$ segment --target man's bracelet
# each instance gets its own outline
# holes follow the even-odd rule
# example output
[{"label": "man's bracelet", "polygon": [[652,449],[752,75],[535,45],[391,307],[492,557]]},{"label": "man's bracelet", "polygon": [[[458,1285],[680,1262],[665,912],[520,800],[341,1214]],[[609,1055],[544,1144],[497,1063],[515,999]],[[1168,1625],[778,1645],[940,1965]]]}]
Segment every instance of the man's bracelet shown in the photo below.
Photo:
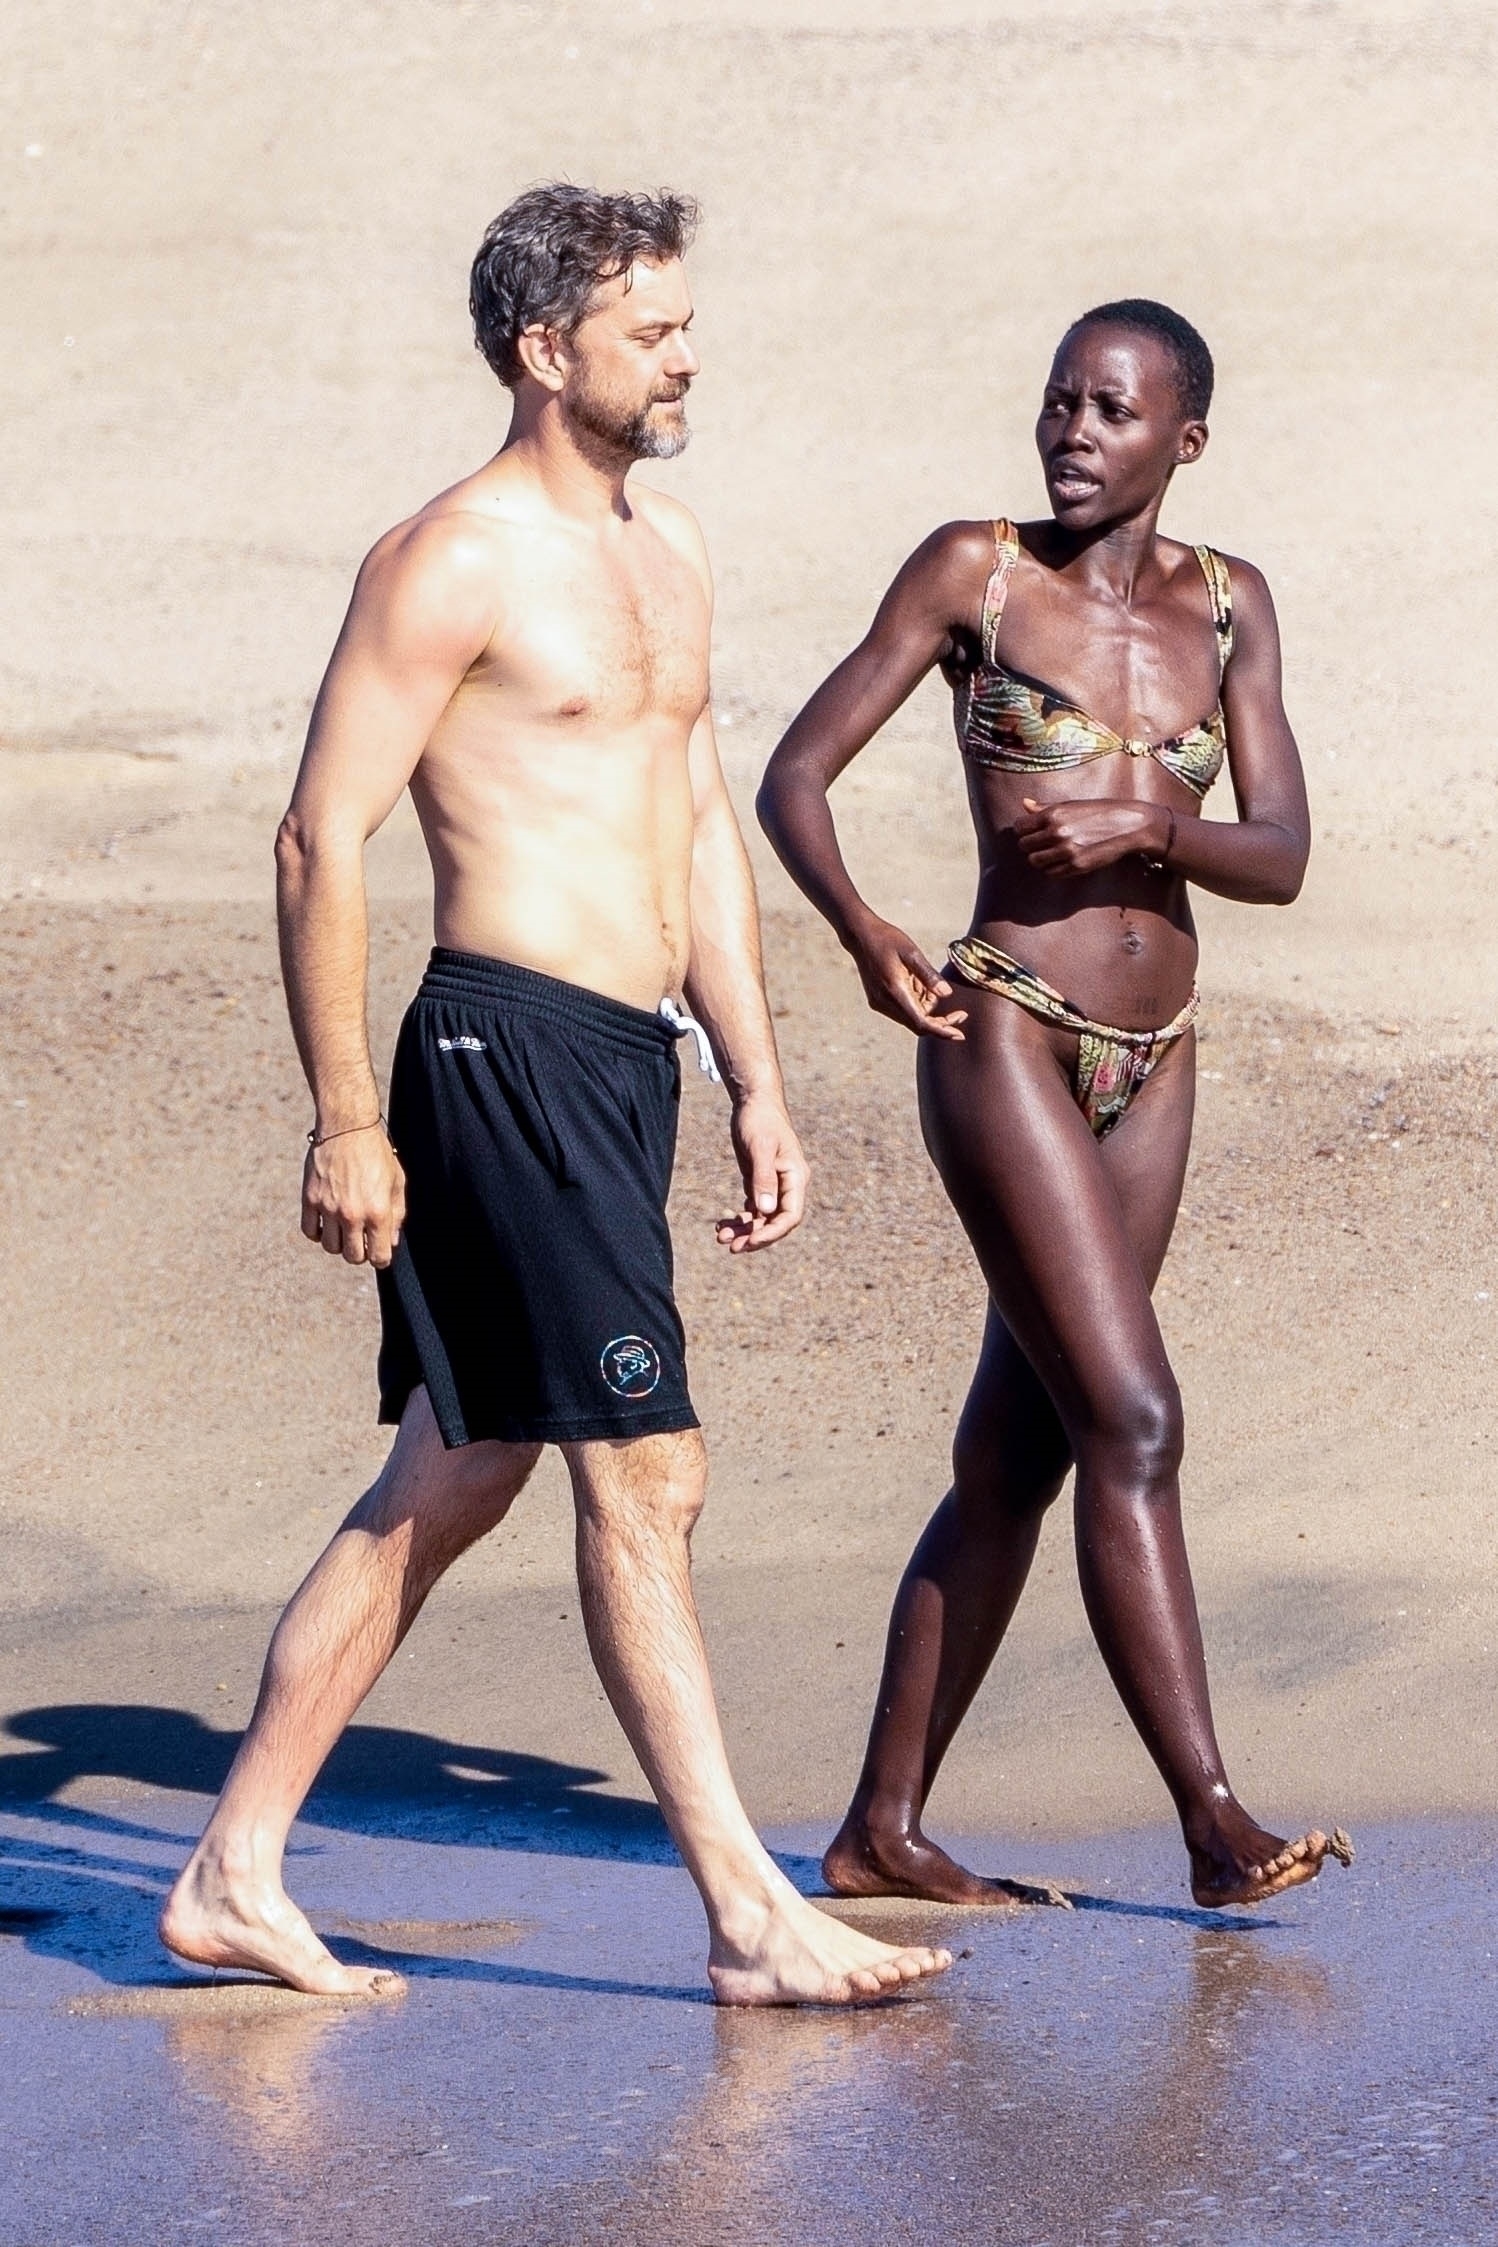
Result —
[{"label": "man's bracelet", "polygon": [[388,1121],[382,1112],[374,1121],[356,1126],[344,1128],[334,1132],[318,1135],[315,1127],[307,1133],[307,1142],[310,1147],[315,1149],[335,1139],[371,1129],[382,1128],[388,1133]]}]

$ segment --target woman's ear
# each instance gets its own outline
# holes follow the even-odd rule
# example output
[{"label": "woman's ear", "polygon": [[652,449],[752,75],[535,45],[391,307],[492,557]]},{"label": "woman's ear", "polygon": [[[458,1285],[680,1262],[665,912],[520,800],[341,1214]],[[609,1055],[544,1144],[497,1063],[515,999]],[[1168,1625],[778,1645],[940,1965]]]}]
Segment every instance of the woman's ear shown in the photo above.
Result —
[{"label": "woman's ear", "polygon": [[1176,456],[1176,465],[1190,465],[1200,458],[1208,441],[1209,431],[1205,421],[1195,420],[1187,423],[1181,433]]}]

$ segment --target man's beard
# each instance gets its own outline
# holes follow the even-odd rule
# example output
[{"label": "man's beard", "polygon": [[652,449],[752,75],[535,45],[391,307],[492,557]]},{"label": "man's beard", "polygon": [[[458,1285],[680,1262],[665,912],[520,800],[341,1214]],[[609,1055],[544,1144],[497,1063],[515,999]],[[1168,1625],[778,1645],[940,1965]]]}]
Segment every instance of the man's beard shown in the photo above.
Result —
[{"label": "man's beard", "polygon": [[606,461],[674,458],[684,450],[690,437],[684,415],[667,420],[655,410],[662,404],[678,404],[686,395],[685,383],[674,396],[651,399],[631,410],[606,393],[575,389],[567,402],[568,418],[584,449]]}]

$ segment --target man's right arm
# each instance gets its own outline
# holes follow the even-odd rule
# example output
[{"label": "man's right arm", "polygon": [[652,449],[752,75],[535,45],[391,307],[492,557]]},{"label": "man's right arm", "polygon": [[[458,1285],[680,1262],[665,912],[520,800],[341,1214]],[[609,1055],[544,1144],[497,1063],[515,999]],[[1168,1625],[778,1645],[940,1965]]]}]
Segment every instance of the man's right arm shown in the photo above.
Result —
[{"label": "man's right arm", "polygon": [[389,1264],[404,1215],[404,1176],[383,1130],[366,1026],[367,918],[363,863],[365,844],[394,808],[451,696],[492,636],[496,606],[494,556],[483,528],[460,517],[438,517],[390,534],[376,546],[362,568],[338,643],[318,695],[293,797],[276,839],[278,914],[282,966],[294,1036],[313,1097],[315,1145],[309,1150],[303,1181],[302,1232],[353,1263]]}]

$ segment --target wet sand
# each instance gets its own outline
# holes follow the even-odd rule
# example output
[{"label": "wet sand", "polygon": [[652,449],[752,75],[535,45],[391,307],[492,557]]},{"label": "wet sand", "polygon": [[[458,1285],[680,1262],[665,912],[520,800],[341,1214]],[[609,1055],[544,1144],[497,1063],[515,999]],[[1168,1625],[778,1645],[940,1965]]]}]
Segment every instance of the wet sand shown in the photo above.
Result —
[{"label": "wet sand", "polygon": [[[1493,1048],[1491,488],[1470,432],[1492,417],[1494,207],[1486,176],[1498,30],[1479,8],[1159,4],[658,0],[408,8],[394,0],[270,0],[251,16],[97,0],[6,17],[5,280],[21,343],[0,364],[5,649],[0,672],[0,1539],[0,1798],[0,1999],[19,2084],[8,2154],[20,2241],[375,2238],[871,2240],[1477,2242],[1491,2229],[1482,2148],[1497,1796]],[[1212,448],[1172,496],[1166,527],[1260,561],[1276,589],[1318,834],[1306,895],[1288,914],[1202,903],[1204,1019],[1198,1142],[1160,1308],[1188,1404],[1187,1515],[1228,1763],[1251,1806],[1282,1829],[1352,1824],[1360,1863],[1245,1931],[1198,1924],[1158,1788],[1090,1646],[1059,1508],[1014,1631],[941,1779],[932,1817],[1005,1870],[1060,1875],[1119,1907],[963,1925],[961,1973],[890,2019],[727,2021],[700,2003],[695,1913],[585,1658],[556,1465],[442,1589],[338,1760],[293,1871],[338,1941],[410,1954],[408,2003],[362,2018],[251,1992],[183,1993],[149,1936],[155,1893],[219,1780],[278,1608],[385,1451],[374,1422],[372,1285],[306,1250],[294,1220],[306,1106],[277,987],[268,856],[311,692],[366,544],[498,442],[503,414],[465,330],[465,267],[481,225],[520,182],[548,173],[681,182],[705,198],[693,449],[659,476],[700,509],[717,560],[716,705],[742,807],[784,720],[858,630],[897,559],[942,517],[1038,505],[1028,421],[1051,341],[1081,304],[1142,289],[1180,302],[1219,356]],[[698,1581],[736,1765],[751,1809],[809,1863],[839,1815],[861,1747],[892,1584],[943,1477],[983,1307],[970,1260],[918,1145],[908,1040],[862,1011],[846,963],[759,848],[772,996],[816,1192],[801,1238],[749,1267],[716,1256],[709,1225],[733,1190],[720,1099],[689,1084],[675,1210],[694,1385],[715,1458]],[[848,852],[871,897],[933,948],[964,925],[973,870],[943,699],[925,688],[838,795]],[[430,937],[426,869],[405,809],[372,849],[374,1045],[383,1062]],[[913,2147],[918,2213],[888,2182]]]},{"label": "wet sand", "polygon": [[[347,1957],[399,1965],[411,1988],[397,2006],[339,2006],[235,1981],[193,1981],[162,1962],[150,1939],[155,1900],[202,1802],[149,1789],[71,1788],[66,1804],[8,1802],[2,1827],[34,1920],[5,1920],[10,2239],[26,2243],[304,2240],[462,2242],[783,2247],[949,2240],[957,2247],[1288,2247],[1343,2240],[1361,2247],[1477,2247],[1496,2218],[1492,1825],[1400,1823],[1366,1831],[1356,1872],[1253,1913],[1210,1914],[1159,1900],[1164,1833],[1103,1836],[1045,1850],[1075,1906],[975,1916],[912,1906],[858,1908],[862,1923],[960,1950],[941,1990],[860,2014],[726,2015],[706,2003],[694,1964],[703,1939],[695,1900],[655,1821],[579,1790],[491,1806],[492,1779],[445,1806],[324,1792],[295,1836],[294,1876],[318,1923]],[[1036,1872],[1034,1842],[992,1835],[967,1844],[985,1862]],[[792,1875],[815,1887],[814,1833],[774,1836]]]}]

